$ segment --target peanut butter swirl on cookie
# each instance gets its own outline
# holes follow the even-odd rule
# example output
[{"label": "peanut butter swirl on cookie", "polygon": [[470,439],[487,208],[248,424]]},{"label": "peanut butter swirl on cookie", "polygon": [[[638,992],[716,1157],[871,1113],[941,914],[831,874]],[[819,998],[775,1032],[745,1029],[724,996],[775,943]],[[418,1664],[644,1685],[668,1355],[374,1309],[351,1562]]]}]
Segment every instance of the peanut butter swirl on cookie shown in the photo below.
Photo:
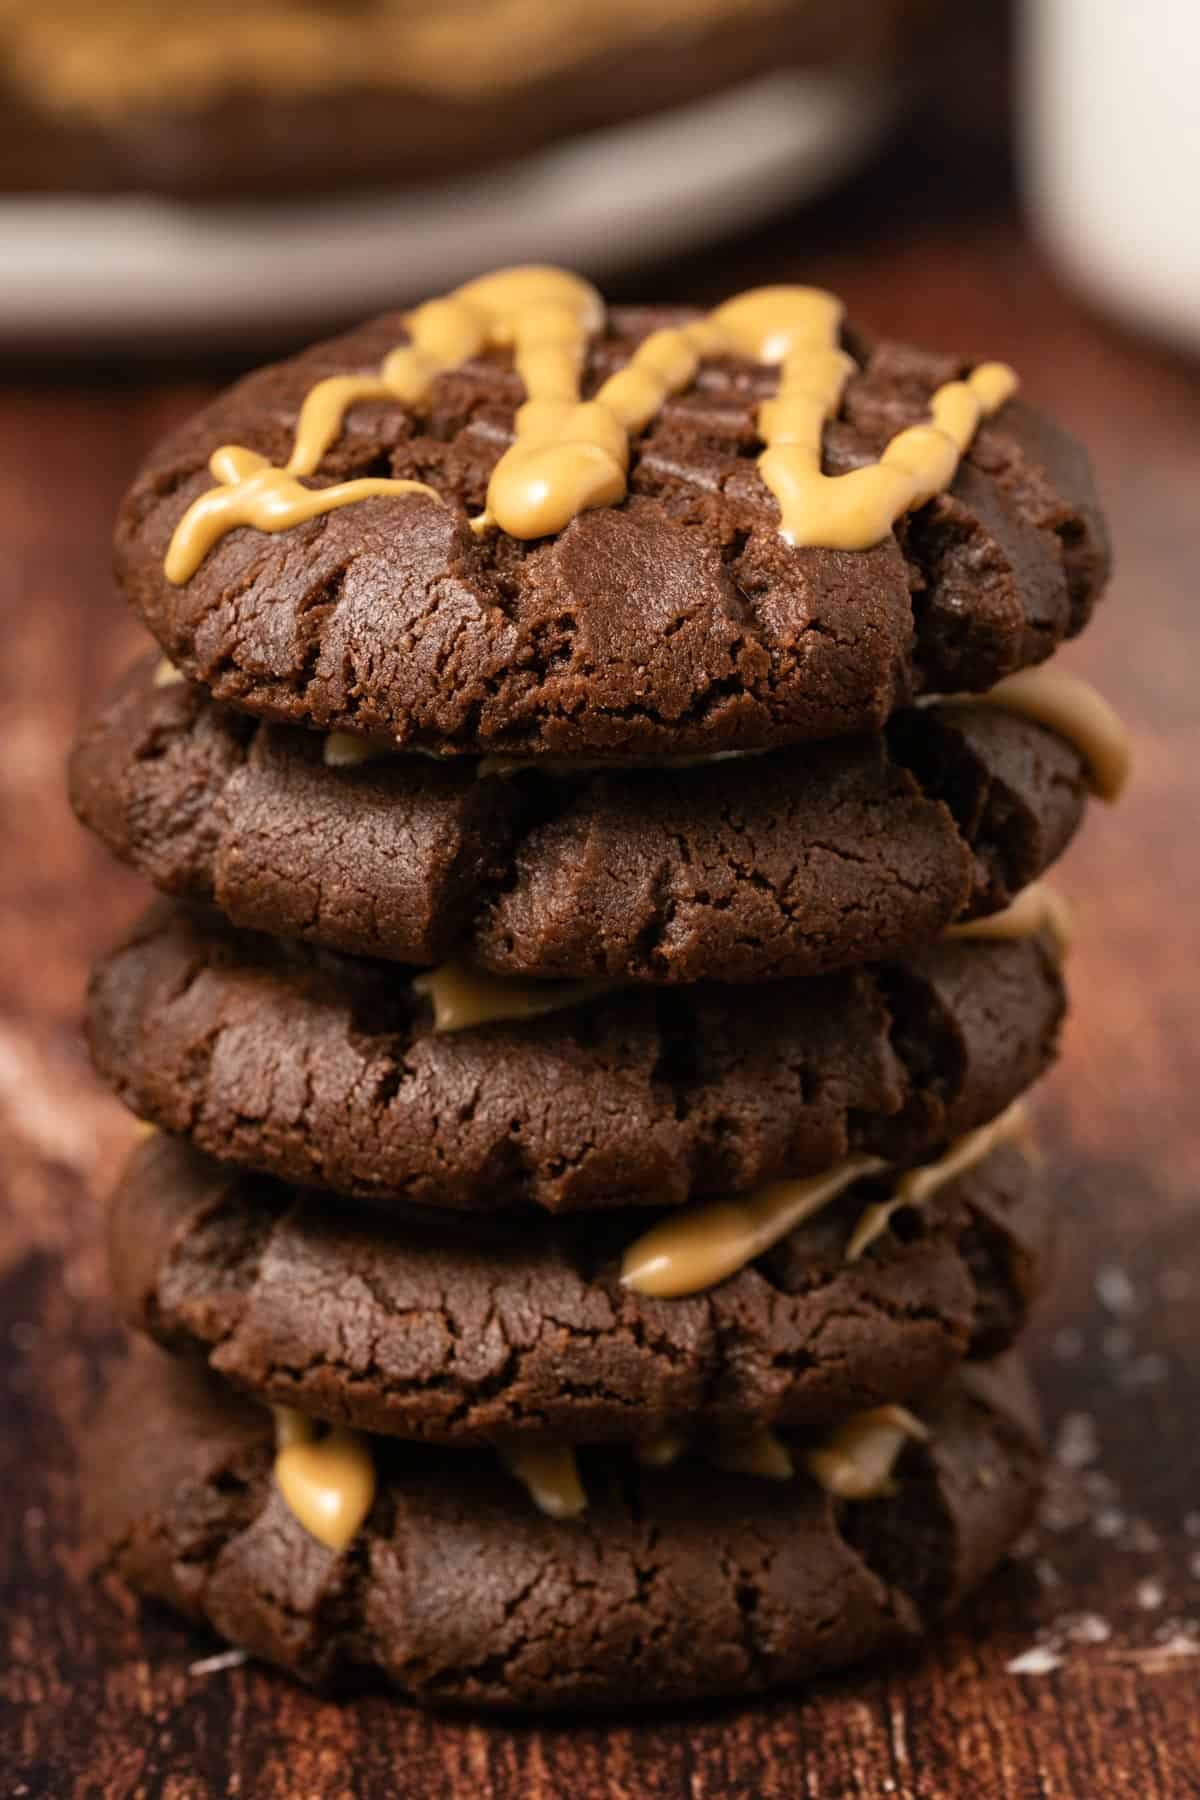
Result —
[{"label": "peanut butter swirl on cookie", "polygon": [[351,405],[391,399],[414,408],[424,403],[437,377],[492,349],[510,350],[527,398],[515,416],[515,436],[490,475],[485,509],[470,522],[477,534],[496,529],[523,541],[555,535],[580,513],[625,499],[632,445],[670,398],[689,389],[703,360],[734,357],[781,370],[777,393],[758,409],[759,475],[779,506],[781,536],[794,546],[863,551],[881,542],[900,516],[948,488],[982,418],[998,410],[1017,388],[1015,373],[1002,363],[984,363],[964,379],[944,383],[931,397],[929,419],[894,435],[877,462],[832,477],[822,470],[823,426],[836,417],[855,362],[840,346],[843,306],[832,293],[798,285],[749,290],[690,323],[655,330],[589,400],[582,397],[582,380],[588,344],[604,325],[604,306],[597,291],[579,276],[552,267],[528,266],[495,272],[417,308],[406,320],[410,341],[390,352],[376,372],[326,378],[311,390],[302,405],[290,458],[281,469],[245,446],[223,445],[208,464],[219,485],[196,499],[176,528],[163,566],[172,584],[186,584],[221,536],[241,525],[273,533],[373,495],[416,493],[442,503],[436,490],[421,482],[370,477],[314,488],[305,486],[338,436]]}]

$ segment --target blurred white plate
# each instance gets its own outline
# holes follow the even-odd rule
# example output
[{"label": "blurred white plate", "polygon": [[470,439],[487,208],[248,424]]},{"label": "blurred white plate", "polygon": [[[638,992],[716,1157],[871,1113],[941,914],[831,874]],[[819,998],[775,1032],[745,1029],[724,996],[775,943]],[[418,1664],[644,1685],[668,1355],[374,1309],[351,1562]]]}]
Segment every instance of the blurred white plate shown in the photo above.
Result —
[{"label": "blurred white plate", "polygon": [[784,72],[694,106],[587,137],[488,171],[410,190],[292,204],[186,205],[139,197],[32,197],[0,200],[0,337],[13,340],[248,339],[404,303],[490,266],[527,260],[556,260],[599,276],[642,259],[674,254],[818,193],[855,163],[875,139],[891,111],[883,88],[858,77]]}]

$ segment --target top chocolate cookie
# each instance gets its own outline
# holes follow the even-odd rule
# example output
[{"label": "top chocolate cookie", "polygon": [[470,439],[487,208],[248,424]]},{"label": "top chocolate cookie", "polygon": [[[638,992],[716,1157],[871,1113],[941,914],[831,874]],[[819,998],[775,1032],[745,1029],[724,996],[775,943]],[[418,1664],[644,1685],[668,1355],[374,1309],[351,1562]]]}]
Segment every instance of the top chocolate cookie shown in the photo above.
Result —
[{"label": "top chocolate cookie", "polygon": [[1015,669],[1038,662],[1085,622],[1108,569],[1107,541],[1082,450],[1015,395],[1012,371],[876,341],[845,325],[835,297],[804,287],[757,289],[714,310],[605,309],[589,285],[559,270],[506,270],[248,377],[166,440],[148,460],[123,506],[116,537],[118,577],[173,662],[220,698],[269,718],[349,731],[429,751],[636,757],[761,748],[878,728],[897,704],[922,691],[984,690]]}]

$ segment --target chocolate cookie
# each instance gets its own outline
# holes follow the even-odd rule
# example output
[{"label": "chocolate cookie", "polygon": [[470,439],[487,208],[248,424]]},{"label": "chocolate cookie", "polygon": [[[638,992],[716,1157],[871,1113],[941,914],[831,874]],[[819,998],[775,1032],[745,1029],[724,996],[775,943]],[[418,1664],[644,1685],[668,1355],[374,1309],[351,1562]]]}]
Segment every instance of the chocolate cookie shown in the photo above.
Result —
[{"label": "chocolate cookie", "polygon": [[145,1350],[118,1375],[93,1429],[84,1467],[91,1528],[107,1566],[132,1586],[306,1681],[323,1685],[380,1676],[419,1701],[538,1709],[712,1697],[791,1684],[886,1649],[907,1649],[994,1566],[1027,1523],[1038,1491],[1041,1449],[1021,1369],[1012,1366],[973,1371],[926,1412],[930,1441],[906,1447],[892,1498],[839,1503],[805,1475],[784,1484],[685,1463],[663,1472],[640,1468],[616,1450],[599,1450],[584,1463],[589,1508],[579,1520],[547,1520],[492,1455],[375,1441],[378,1493],[367,1522],[345,1554],[328,1549],[306,1534],[273,1484],[270,1416],[202,1375]]},{"label": "chocolate cookie", "polygon": [[[871,548],[825,548],[841,528],[795,548],[760,466],[762,405],[778,392],[781,371],[734,355],[705,356],[685,390],[666,397],[643,429],[633,430],[628,472],[590,442],[578,455],[610,484],[564,524],[487,527],[492,478],[526,391],[503,347],[450,359],[436,376],[420,361],[392,386],[427,388],[417,400],[378,396],[390,353],[409,342],[405,315],[393,314],[242,381],[167,439],[149,458],[122,507],[116,538],[117,573],[127,595],[176,665],[220,698],[274,720],[348,730],[410,748],[575,756],[650,755],[772,747],[873,730],[916,691],[985,690],[1010,671],[1039,661],[1085,622],[1107,573],[1108,549],[1085,458],[1073,440],[1016,397],[975,428],[949,488],[900,516]],[[936,390],[969,374],[960,358],[891,345],[844,328],[840,350],[820,351],[821,370],[854,364],[817,454],[827,475],[866,474],[899,431],[925,423]],[[691,311],[616,308],[581,343],[585,399],[659,328],[716,330]],[[375,397],[348,404],[328,436],[300,408],[320,381],[348,375]],[[315,456],[315,475],[284,476],[302,435]],[[193,504],[215,493],[220,511],[197,533]],[[362,479],[345,505],[316,491]],[[379,489],[399,479],[424,491]],[[238,523],[248,505],[264,524]]]},{"label": "chocolate cookie", "polygon": [[399,970],[236,931],[207,910],[159,901],[125,944],[96,965],[90,989],[89,1036],[97,1067],[133,1111],[219,1157],[293,1181],[377,1200],[491,1212],[530,1202],[555,1210],[676,1205],[694,1195],[746,1190],[770,1178],[818,1173],[855,1148],[903,1163],[996,1115],[1042,1071],[1053,1055],[1065,998],[1053,957],[1040,942],[948,942],[885,967],[757,988],[715,986],[617,991],[545,1016],[437,1034],[428,1003]]},{"label": "chocolate cookie", "polygon": [[0,191],[143,191],[190,197],[301,199],[324,191],[379,182],[414,184],[534,149],[557,138],[694,101],[768,69],[862,55],[885,48],[896,26],[926,9],[908,0],[847,0],[835,10],[783,0],[630,0],[598,7],[582,0],[497,6],[492,0],[396,5],[393,0],[359,0],[351,7],[320,0],[245,0],[194,8],[163,8],[138,0],[31,8],[0,2]]},{"label": "chocolate cookie", "polygon": [[945,1381],[965,1354],[989,1355],[1007,1347],[1022,1323],[1045,1262],[1051,1212],[1041,1183],[1017,1147],[1007,1145],[920,1207],[898,1214],[867,1254],[850,1263],[845,1250],[872,1186],[860,1184],[728,1280],[689,1299],[658,1300],[621,1286],[620,1254],[645,1227],[642,1215],[551,1221],[384,1220],[369,1214],[331,1213],[326,1200],[211,1162],[173,1139],[155,1138],[139,1148],[113,1198],[110,1225],[110,1278],[124,1318],[172,1349],[206,1356],[212,1369],[256,1397],[362,1430],[459,1445],[513,1442],[625,1443],[776,1425],[810,1430],[891,1401],[917,1405]]},{"label": "chocolate cookie", "polygon": [[133,668],[74,747],[70,791],[78,817],[166,892],[216,902],[235,923],[357,954],[426,963],[465,952],[485,968],[507,975],[689,982],[777,980],[899,955],[937,936],[952,920],[1001,909],[1060,854],[1083,816],[1087,777],[1079,751],[1047,728],[1000,709],[953,704],[897,714],[890,738],[861,738],[684,768],[547,776],[528,769],[505,776],[474,762],[391,755],[349,767],[325,766],[322,738],[301,729],[265,725],[212,701],[196,684],[157,684],[152,660]]}]

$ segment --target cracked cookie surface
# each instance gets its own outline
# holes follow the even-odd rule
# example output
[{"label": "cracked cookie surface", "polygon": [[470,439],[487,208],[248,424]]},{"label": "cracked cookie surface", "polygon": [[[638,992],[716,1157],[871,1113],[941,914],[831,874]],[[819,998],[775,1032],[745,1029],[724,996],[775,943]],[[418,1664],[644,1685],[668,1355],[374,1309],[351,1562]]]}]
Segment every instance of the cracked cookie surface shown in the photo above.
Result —
[{"label": "cracked cookie surface", "polygon": [[948,705],[897,714],[888,737],[859,738],[688,768],[500,776],[467,760],[390,755],[350,768],[326,767],[316,733],[261,723],[215,703],[195,684],[157,685],[151,660],[134,668],[80,737],[72,757],[71,793],[79,818],[165,892],[216,902],[235,924],[358,954],[421,963],[464,954],[500,975],[674,982],[779,980],[898,955],[934,938],[952,921],[1000,909],[1056,859],[1078,826],[1086,803],[1086,774],[1079,751],[1047,728],[995,708]]},{"label": "cracked cookie surface", "polygon": [[491,1454],[373,1440],[379,1476],[375,1506],[348,1552],[330,1551],[305,1533],[271,1482],[271,1416],[195,1370],[143,1347],[117,1375],[92,1429],[84,1460],[90,1532],[105,1565],[133,1587],[305,1681],[324,1685],[375,1677],[424,1702],[543,1709],[736,1695],[797,1682],[885,1649],[909,1648],[996,1564],[1027,1523],[1038,1491],[1042,1452],[1022,1369],[1009,1361],[972,1370],[925,1411],[931,1440],[904,1450],[895,1497],[840,1505],[804,1475],[785,1483],[734,1475],[691,1460],[663,1473],[639,1468],[616,1450],[597,1450],[582,1460],[590,1505],[578,1520],[548,1521]]},{"label": "cracked cookie surface", "polygon": [[901,1214],[870,1252],[851,1264],[844,1253],[855,1223],[879,1189],[865,1182],[722,1284],[689,1299],[654,1300],[621,1287],[620,1252],[645,1226],[641,1215],[554,1221],[527,1215],[472,1222],[331,1211],[321,1198],[214,1163],[174,1140],[158,1137],[138,1148],[112,1200],[109,1239],[110,1276],[123,1317],[173,1351],[204,1356],[214,1371],[258,1399],[371,1432],[453,1444],[647,1442],[668,1433],[686,1438],[714,1429],[742,1436],[762,1426],[813,1429],[891,1401],[918,1407],[964,1358],[1005,1350],[1021,1326],[1045,1265],[1052,1211],[1038,1175],[1015,1146],[1003,1147],[920,1209]]},{"label": "cracked cookie surface", "polygon": [[[704,364],[692,388],[667,403],[635,446],[626,501],[580,514],[557,536],[529,543],[469,529],[524,393],[507,353],[489,353],[436,378],[421,410],[378,400],[354,405],[321,465],[320,481],[382,475],[424,482],[440,495],[377,495],[277,534],[231,530],[182,586],[171,586],[162,567],[174,531],[190,504],[212,486],[209,456],[232,441],[285,465],[301,403],[318,379],[376,368],[406,336],[398,313],[244,379],[153,451],[123,505],[116,536],[117,574],[127,596],[177,666],[220,698],[274,720],[350,730],[412,748],[573,756],[663,754],[771,747],[874,730],[914,692],[985,689],[1013,670],[1039,661],[1084,624],[1107,575],[1108,545],[1083,451],[1019,397],[982,423],[950,489],[902,520],[881,544],[864,552],[793,548],[779,534],[777,509],[757,471],[756,409],[773,392],[778,372],[735,360]],[[959,359],[888,344],[851,328],[843,336],[858,366],[824,435],[824,467],[833,475],[875,460],[894,433],[925,418],[932,391],[970,366]],[[615,309],[589,353],[584,395],[625,362],[649,331],[697,316],[681,309]]]},{"label": "cracked cookie surface", "polygon": [[133,1111],[223,1160],[368,1200],[491,1212],[530,1202],[556,1211],[679,1204],[694,1195],[744,1191],[772,1178],[819,1173],[854,1148],[900,1162],[918,1159],[998,1114],[1041,1073],[1054,1054],[1065,998],[1054,958],[1038,939],[1009,943],[945,942],[896,963],[762,988],[716,986],[623,990],[538,1018],[435,1034],[430,1009],[402,970],[236,931],[210,909],[158,901],[124,945],[96,964],[89,993],[89,1039],[98,1069]]}]

